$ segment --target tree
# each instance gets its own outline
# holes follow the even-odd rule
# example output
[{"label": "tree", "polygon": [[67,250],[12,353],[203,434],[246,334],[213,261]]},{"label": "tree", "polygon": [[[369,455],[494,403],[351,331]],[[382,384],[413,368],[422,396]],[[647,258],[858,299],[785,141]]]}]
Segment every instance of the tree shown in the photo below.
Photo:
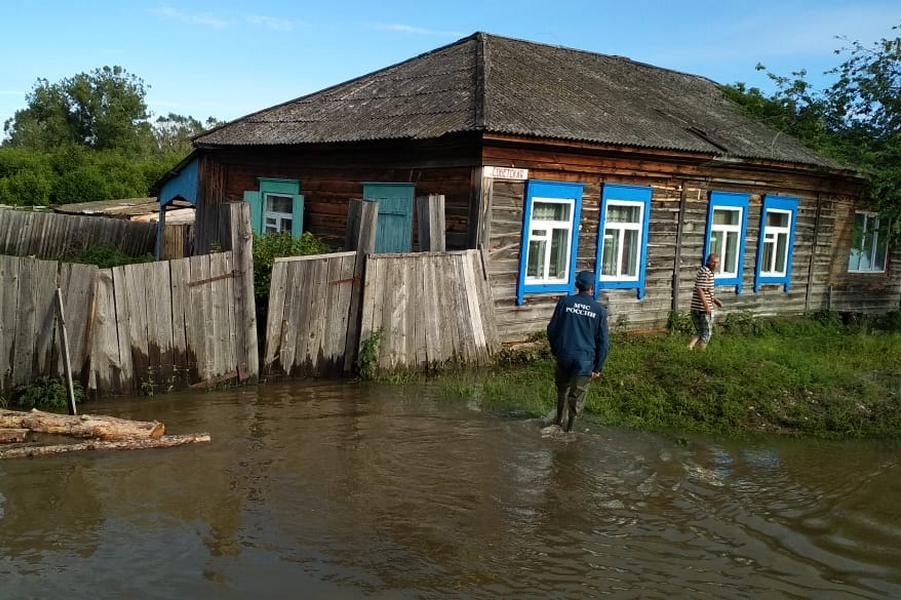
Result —
[{"label": "tree", "polygon": [[191,139],[205,130],[219,125],[221,122],[212,117],[208,117],[204,123],[193,117],[170,113],[166,116],[157,118],[153,126],[153,132],[157,151],[165,153],[174,152],[186,155],[192,150]]},{"label": "tree", "polygon": [[49,151],[68,144],[83,146],[97,150],[119,150],[132,155],[147,151],[152,139],[148,110],[145,102],[146,86],[141,79],[118,66],[105,66],[87,73],[81,73],[52,84],[46,79],[38,79],[33,89],[26,97],[27,107],[19,111],[3,125],[8,138],[6,145],[37,150]]},{"label": "tree", "polygon": [[[822,154],[866,173],[868,183],[865,193],[875,207],[892,218],[894,235],[901,235],[901,37],[881,39],[870,46],[855,41],[836,51],[836,55],[845,55],[845,61],[825,73],[835,77],[834,82],[824,90],[816,90],[806,80],[806,71],[795,72],[788,77],[767,73],[778,89],[772,94],[767,96],[758,88],[748,88],[743,82],[724,87],[724,92],[750,115],[766,122],[777,129],[793,135]],[[901,28],[899,24],[891,29],[897,33]],[[758,65],[758,71],[766,68]]]}]

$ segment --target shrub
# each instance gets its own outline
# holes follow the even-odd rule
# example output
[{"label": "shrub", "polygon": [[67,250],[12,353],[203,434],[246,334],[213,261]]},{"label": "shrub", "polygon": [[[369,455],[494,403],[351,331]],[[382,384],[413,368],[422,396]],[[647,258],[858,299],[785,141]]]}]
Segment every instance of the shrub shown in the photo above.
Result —
[{"label": "shrub", "polygon": [[155,258],[150,254],[146,254],[141,256],[135,257],[130,256],[111,246],[103,245],[89,248],[79,253],[67,255],[63,260],[70,262],[95,265],[101,268],[109,268],[126,265],[153,262]]},{"label": "shrub", "polygon": [[[29,410],[33,408],[55,410],[66,409],[68,405],[67,385],[61,379],[54,377],[41,377],[28,384],[19,386],[15,389],[10,406],[24,410]],[[84,401],[83,389],[79,382],[74,382],[74,390],[76,405]]]},{"label": "shrub", "polygon": [[678,312],[672,311],[669,315],[667,325],[669,332],[673,334],[690,334],[694,332],[690,313]]},{"label": "shrub", "polygon": [[255,235],[253,247],[254,281],[255,295],[259,301],[268,302],[268,297],[271,280],[271,273],[274,260],[280,257],[313,255],[327,253],[330,248],[311,233],[306,232],[299,238],[294,238],[288,233]]}]

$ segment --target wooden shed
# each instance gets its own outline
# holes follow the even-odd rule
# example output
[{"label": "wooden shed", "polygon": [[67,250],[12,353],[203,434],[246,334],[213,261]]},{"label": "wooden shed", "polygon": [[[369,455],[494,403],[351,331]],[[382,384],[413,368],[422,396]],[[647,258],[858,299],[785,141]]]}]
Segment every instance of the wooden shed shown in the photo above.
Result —
[{"label": "wooden shed", "polygon": [[506,341],[516,341],[544,327],[557,297],[572,290],[575,271],[592,270],[614,325],[641,329],[664,326],[671,311],[687,311],[695,273],[706,254],[715,250],[724,257],[716,281],[727,310],[748,309],[764,315],[823,309],[876,312],[897,309],[901,298],[901,253],[886,246],[886,221],[859,203],[862,181],[856,173],[816,154],[792,138],[744,116],[712,80],[612,56],[477,33],[449,45],[367,75],[227,123],[195,138],[198,243],[215,239],[215,208],[226,201],[250,201],[256,231],[310,231],[337,246],[344,241],[348,198],[379,199],[379,249],[392,252],[418,249],[413,226],[415,195],[444,194],[448,249],[483,248],[494,288],[499,332]]}]

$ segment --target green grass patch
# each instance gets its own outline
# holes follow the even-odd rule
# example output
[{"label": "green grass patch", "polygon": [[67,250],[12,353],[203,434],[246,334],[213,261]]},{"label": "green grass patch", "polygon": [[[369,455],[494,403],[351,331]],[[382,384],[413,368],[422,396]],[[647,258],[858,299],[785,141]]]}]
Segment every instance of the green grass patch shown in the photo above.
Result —
[{"label": "green grass patch", "polygon": [[[896,315],[866,320],[838,319],[830,315],[770,320],[753,319],[745,315],[733,318],[731,324],[719,328],[707,352],[687,351],[688,335],[681,333],[654,335],[615,335],[603,376],[591,385],[585,409],[607,424],[647,430],[675,430],[714,433],[771,432],[829,437],[883,437],[901,434],[901,329]],[[481,372],[457,372],[433,378],[447,398],[478,402],[485,409],[537,416],[546,414],[554,403],[553,362],[545,342],[538,340],[523,350],[502,351],[494,368]]]}]

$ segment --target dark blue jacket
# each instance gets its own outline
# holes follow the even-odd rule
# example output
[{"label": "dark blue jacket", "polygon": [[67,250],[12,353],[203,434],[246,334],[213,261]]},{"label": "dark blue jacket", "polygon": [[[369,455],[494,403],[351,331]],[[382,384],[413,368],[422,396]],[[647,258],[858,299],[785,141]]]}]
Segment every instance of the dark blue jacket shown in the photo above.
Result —
[{"label": "dark blue jacket", "polygon": [[547,327],[547,333],[552,352],[557,359],[568,359],[584,363],[585,367],[580,374],[586,376],[591,374],[583,372],[589,368],[594,372],[601,372],[607,356],[609,345],[606,309],[588,294],[577,294],[561,298],[556,307],[552,318]]}]

